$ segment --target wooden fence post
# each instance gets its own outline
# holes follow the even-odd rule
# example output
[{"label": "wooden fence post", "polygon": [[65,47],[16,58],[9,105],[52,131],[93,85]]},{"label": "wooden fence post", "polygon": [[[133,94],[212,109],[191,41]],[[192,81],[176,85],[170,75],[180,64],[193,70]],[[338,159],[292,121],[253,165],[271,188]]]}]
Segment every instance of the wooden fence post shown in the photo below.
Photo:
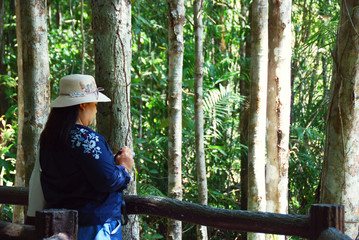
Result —
[{"label": "wooden fence post", "polygon": [[312,204],[310,211],[310,223],[312,231],[311,230],[312,234],[309,240],[317,240],[323,230],[325,230],[330,227],[335,228],[344,233],[344,205],[324,204]]},{"label": "wooden fence post", "polygon": [[61,233],[66,234],[69,240],[77,240],[78,224],[78,212],[74,210],[60,209],[49,209],[45,210],[36,212],[36,222],[35,224],[38,235],[38,239],[48,238],[56,234]]}]

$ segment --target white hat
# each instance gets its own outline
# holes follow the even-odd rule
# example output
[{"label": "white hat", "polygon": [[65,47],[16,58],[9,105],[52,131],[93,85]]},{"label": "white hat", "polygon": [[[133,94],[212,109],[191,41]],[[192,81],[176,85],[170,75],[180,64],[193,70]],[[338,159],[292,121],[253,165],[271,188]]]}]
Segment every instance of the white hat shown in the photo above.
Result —
[{"label": "white hat", "polygon": [[102,88],[97,88],[95,80],[92,76],[88,75],[75,74],[69,75],[62,78],[59,83],[60,87],[60,95],[49,105],[53,108],[62,107],[66,107],[76,105],[83,103],[96,102],[110,102],[111,100],[106,96],[99,92],[105,90]]}]

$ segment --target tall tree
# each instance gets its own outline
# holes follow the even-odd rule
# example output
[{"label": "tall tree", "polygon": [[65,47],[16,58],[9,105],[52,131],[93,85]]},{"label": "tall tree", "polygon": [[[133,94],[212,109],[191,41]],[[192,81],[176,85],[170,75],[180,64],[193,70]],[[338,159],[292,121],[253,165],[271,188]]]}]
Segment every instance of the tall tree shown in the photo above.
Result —
[{"label": "tall tree", "polygon": [[[4,29],[5,22],[4,19],[5,15],[4,14],[4,0],[0,0],[0,75],[2,75],[6,74],[6,65],[4,61],[5,56],[5,52],[4,50],[5,46]],[[7,98],[6,92],[6,86],[0,85],[0,99],[3,99],[0,103],[0,116],[4,115],[9,106],[9,102]]]},{"label": "tall tree", "polygon": [[[182,200],[182,168],[181,164],[182,132],[182,79],[184,46],[183,35],[183,29],[185,18],[185,13],[184,0],[169,0],[169,13],[168,36],[168,42],[169,46],[168,51],[169,64],[168,69],[168,104],[169,120],[168,143],[168,193],[169,197],[179,200]],[[178,240],[182,239],[182,225],[180,221],[176,221],[169,219],[168,222],[168,227],[167,240]]]},{"label": "tall tree", "polygon": [[81,51],[81,71],[82,75],[84,73],[85,55],[85,40],[83,23],[84,11],[84,0],[81,0],[81,11],[80,22],[81,40],[82,44]]},{"label": "tall tree", "polygon": [[[6,65],[4,63],[4,49],[5,45],[4,40],[4,16],[5,18],[4,11],[4,0],[0,0],[0,74],[1,74],[5,73],[6,69]],[[1,115],[1,110],[0,113]]]},{"label": "tall tree", "polygon": [[[251,21],[252,12],[251,10],[251,5],[245,0],[241,0],[241,14],[247,17],[241,21],[241,35],[245,35],[244,41],[241,42],[240,51],[241,60],[240,73],[240,94],[246,98],[245,104],[243,104],[243,109],[240,114],[240,124],[239,128],[240,136],[240,143],[244,145],[244,146],[248,146],[248,135],[249,113],[250,82],[249,75],[250,77],[250,66],[251,44],[251,29],[246,29],[246,25]],[[240,185],[241,193],[240,201],[241,205],[241,210],[247,210],[248,200],[248,151],[244,150],[241,153],[241,167],[240,171],[241,187]],[[247,238],[247,233],[241,233],[241,239],[246,240]]]},{"label": "tall tree", "polygon": [[[206,167],[204,147],[204,125],[203,102],[203,66],[204,62],[203,51],[203,25],[202,18],[203,4],[203,0],[194,0],[193,9],[194,26],[195,42],[195,136],[196,158],[197,173],[198,193],[198,201],[200,204],[207,205],[208,201],[208,193],[207,184]],[[203,226],[197,226],[197,240],[208,240],[207,227]]]},{"label": "tall tree", "polygon": [[[289,155],[289,141],[291,86],[291,0],[280,0],[278,1],[269,1],[269,51],[267,112],[267,151],[266,180],[266,208],[268,212],[287,213],[288,203],[288,177]],[[284,239],[286,236],[277,236],[277,238]]]},{"label": "tall tree", "polygon": [[[248,210],[255,211],[266,211],[265,180],[265,148],[266,120],[267,84],[268,54],[268,4],[267,0],[254,0],[252,3],[252,27],[251,31],[252,35],[251,75],[249,121],[248,157]],[[256,233],[248,233],[248,239],[264,239],[264,235]]]},{"label": "tall tree", "polygon": [[[30,177],[35,161],[38,156],[38,142],[40,134],[46,122],[49,112],[50,90],[49,80],[50,74],[49,69],[48,46],[47,34],[46,13],[47,8],[45,0],[36,1],[34,0],[20,0],[16,2],[16,23],[18,50],[17,62],[18,66],[18,135],[17,154],[15,186],[28,186]],[[16,222],[22,222],[24,218],[23,207],[15,207],[13,221]]]},{"label": "tall tree", "polygon": [[[94,47],[95,49],[95,74],[98,85],[104,87],[106,95],[111,97],[111,103],[102,105],[98,107],[99,113],[97,119],[98,130],[107,140],[112,150],[117,151],[124,146],[132,148],[133,143],[131,127],[130,97],[131,77],[130,69],[131,63],[131,2],[126,0],[92,0],[91,4],[93,15]],[[123,239],[139,239],[139,224],[137,215],[129,215],[129,223],[123,228]],[[131,181],[125,194],[136,194],[135,170],[131,170]]]},{"label": "tall tree", "polygon": [[338,32],[334,57],[333,75],[330,93],[330,102],[328,107],[326,140],[323,167],[320,200],[322,203],[343,204],[345,207],[345,233],[352,238],[356,238],[359,225],[358,221],[359,217],[359,199],[357,195],[359,184],[359,166],[358,162],[359,150],[359,105],[357,104],[359,96],[359,37],[359,2],[342,0],[341,3],[340,20],[338,26]]}]

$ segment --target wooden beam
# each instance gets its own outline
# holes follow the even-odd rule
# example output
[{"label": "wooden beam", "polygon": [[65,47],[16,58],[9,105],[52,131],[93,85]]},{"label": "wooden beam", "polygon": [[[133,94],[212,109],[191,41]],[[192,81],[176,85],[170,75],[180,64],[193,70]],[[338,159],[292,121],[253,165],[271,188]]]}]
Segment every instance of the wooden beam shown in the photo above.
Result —
[{"label": "wooden beam", "polygon": [[[124,195],[128,214],[142,214],[153,215],[188,222],[190,223],[243,232],[257,232],[297,236],[307,238],[310,236],[310,221],[309,216],[303,215],[291,215],[262,212],[254,212],[248,211],[220,209],[193,203],[185,202],[167,198],[151,196]],[[28,205],[28,189],[15,187],[0,187],[0,203]]]},{"label": "wooden beam", "polygon": [[[61,233],[70,239],[77,239],[78,227],[78,212],[74,210],[60,209],[48,209],[36,212],[36,229],[39,239],[48,238],[53,236],[56,234]],[[57,237],[60,238],[60,236]]]},{"label": "wooden beam", "polygon": [[[167,198],[151,196],[124,195],[128,214],[145,214],[174,219],[200,225],[210,226],[221,229],[225,229],[243,232],[260,232],[265,233],[296,236],[304,238],[317,239],[322,232],[329,227],[333,227],[343,231],[344,229],[344,209],[343,205],[315,204],[312,205],[310,217],[306,215],[301,215],[279,214],[275,213],[220,209],[193,203],[185,202]],[[6,187],[0,186],[0,204],[11,204],[28,205],[28,188],[12,187]]]},{"label": "wooden beam", "polygon": [[310,211],[310,219],[311,233],[310,240],[317,240],[322,232],[324,230],[330,227],[336,228],[338,230],[344,232],[344,205],[324,204],[312,204]]},{"label": "wooden beam", "polygon": [[277,234],[296,236],[308,238],[310,234],[309,216],[303,215],[290,215],[274,213],[233,210],[220,209],[212,207],[167,198],[150,196],[142,196],[126,195],[125,197],[128,214],[141,214],[152,215],[179,220],[195,224],[204,225],[222,229],[226,229],[243,232],[257,232]]},{"label": "wooden beam", "polygon": [[5,204],[20,205],[24,205],[24,206],[28,205],[28,195],[29,191],[27,187],[16,187],[0,186],[0,204]]}]

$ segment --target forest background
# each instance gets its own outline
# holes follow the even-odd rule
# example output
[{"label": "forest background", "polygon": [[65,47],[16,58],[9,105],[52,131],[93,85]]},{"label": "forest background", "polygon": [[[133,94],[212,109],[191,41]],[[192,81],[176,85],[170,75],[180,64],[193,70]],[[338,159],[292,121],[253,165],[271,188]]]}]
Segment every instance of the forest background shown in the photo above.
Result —
[{"label": "forest background", "polygon": [[[250,59],[245,51],[249,48],[250,20],[249,12],[251,0],[219,0],[217,1],[204,1],[203,12],[204,38],[204,65],[205,157],[207,166],[208,186],[208,204],[215,207],[230,209],[241,209],[240,172],[242,155],[247,152],[247,146],[240,143],[241,125],[241,114],[248,106],[248,96],[241,96],[240,81],[249,81]],[[327,107],[329,99],[329,87],[332,74],[332,56],[339,17],[339,1],[309,0],[296,0],[292,6],[291,123],[290,132],[289,198],[289,213],[305,214],[311,204],[318,201],[318,188],[324,152]],[[133,143],[136,154],[137,180],[138,195],[167,196],[168,115],[166,101],[168,57],[167,17],[168,5],[166,1],[132,0],[132,33],[131,104]],[[51,94],[52,98],[58,96],[58,80],[67,74],[84,72],[95,76],[93,40],[91,21],[91,8],[86,1],[83,6],[83,14],[81,1],[75,0],[66,1],[50,0],[48,4],[48,33],[50,65]],[[1,126],[0,149],[1,185],[13,186],[14,182],[16,155],[17,133],[17,51],[15,1],[2,1],[0,12],[0,106]],[[186,1],[186,22],[184,28],[183,99],[182,163],[183,171],[183,201],[197,202],[197,189],[195,168],[194,89],[194,43],[192,2]],[[150,216],[141,216],[141,238],[146,239],[159,239],[165,236],[166,220]],[[235,239],[238,233],[209,229],[211,239]],[[183,223],[183,239],[189,239],[196,234],[194,225]],[[12,206],[1,206],[1,219],[12,220]],[[83,32],[81,32],[81,14],[83,18]],[[85,47],[84,55],[81,50],[83,42]]]}]

